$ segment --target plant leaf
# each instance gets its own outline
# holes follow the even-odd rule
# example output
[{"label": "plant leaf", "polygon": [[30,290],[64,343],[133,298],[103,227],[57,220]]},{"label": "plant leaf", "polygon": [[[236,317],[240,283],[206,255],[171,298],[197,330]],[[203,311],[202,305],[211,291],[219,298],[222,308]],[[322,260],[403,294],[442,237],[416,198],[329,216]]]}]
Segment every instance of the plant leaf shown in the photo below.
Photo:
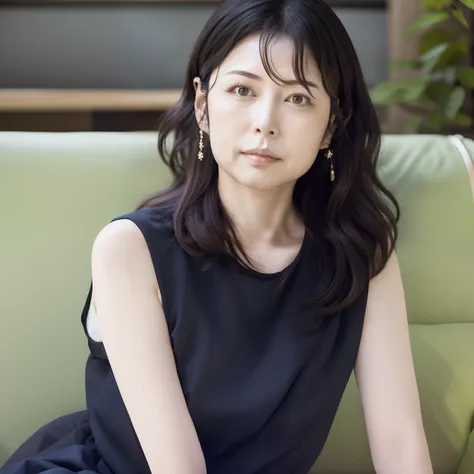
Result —
[{"label": "plant leaf", "polygon": [[462,10],[459,9],[454,7],[452,10],[453,15],[464,27],[469,28],[469,25],[467,20]]},{"label": "plant leaf", "polygon": [[442,43],[432,48],[420,56],[420,59],[425,67],[429,70],[434,69],[441,59],[443,54],[447,51],[449,47],[449,43]]},{"label": "plant leaf", "polygon": [[438,70],[431,72],[430,77],[432,81],[437,82],[442,82],[452,86],[458,81],[458,75],[455,67],[446,67],[446,68]]},{"label": "plant leaf", "polygon": [[419,44],[418,48],[419,52],[419,55],[422,55],[436,46],[443,43],[452,43],[455,39],[452,30],[437,28],[424,32],[419,40]]},{"label": "plant leaf", "polygon": [[432,114],[428,117],[426,124],[427,129],[433,131],[437,132],[441,131],[443,127],[447,120],[443,114],[437,112]]},{"label": "plant leaf", "polygon": [[457,74],[462,85],[469,88],[474,88],[474,67],[461,66],[456,69]]},{"label": "plant leaf", "polygon": [[443,72],[442,70],[444,82],[445,81],[452,85],[454,85],[456,81],[457,77],[456,68],[454,67],[449,67],[451,68],[446,68]]},{"label": "plant leaf", "polygon": [[440,10],[444,8],[449,6],[452,2],[451,0],[422,0],[422,3],[425,8],[429,10]]},{"label": "plant leaf", "polygon": [[470,117],[467,115],[462,113],[458,113],[454,118],[450,120],[450,123],[461,126],[462,127],[470,127],[474,124],[474,120]]},{"label": "plant leaf", "polygon": [[447,12],[431,12],[422,15],[413,23],[409,30],[409,34],[412,34],[418,31],[426,29],[443,22],[451,18]]},{"label": "plant leaf", "polygon": [[400,89],[400,85],[398,81],[388,81],[379,84],[370,90],[370,95],[372,100],[375,104],[382,105],[393,105],[401,101],[402,93]]},{"label": "plant leaf", "polygon": [[448,84],[442,81],[437,81],[435,82],[430,82],[425,90],[425,95],[427,99],[434,103],[438,104],[442,103],[446,103],[452,92],[452,87]]},{"label": "plant leaf", "polygon": [[432,100],[428,97],[426,93],[426,88],[424,92],[424,93],[418,97],[416,101],[412,102],[416,105],[427,111],[432,111],[436,109],[437,103],[437,102]]},{"label": "plant leaf", "polygon": [[460,0],[461,2],[462,3],[469,8],[474,10],[474,0]]},{"label": "plant leaf", "polygon": [[400,92],[402,95],[404,101],[411,102],[420,99],[423,95],[429,83],[429,79],[425,77],[416,77],[414,78],[407,78],[401,81],[400,88]]},{"label": "plant leaf", "polygon": [[447,102],[445,109],[445,114],[449,119],[453,119],[457,115],[461,108],[464,103],[466,96],[466,90],[462,87],[456,87],[452,92]]},{"label": "plant leaf", "polygon": [[449,66],[456,66],[461,63],[464,57],[468,54],[469,50],[468,45],[463,43],[458,42],[450,44],[446,51],[442,55],[440,62],[435,66],[438,68],[445,68]]},{"label": "plant leaf", "polygon": [[407,69],[416,70],[420,68],[422,64],[418,59],[414,59],[410,60],[394,60],[389,62],[390,66],[397,69]]},{"label": "plant leaf", "polygon": [[431,72],[434,70],[439,70],[451,66],[457,66],[462,60],[468,52],[468,46],[463,43],[458,42],[454,43],[444,43],[436,46],[419,57],[422,62],[423,62],[424,68]]}]

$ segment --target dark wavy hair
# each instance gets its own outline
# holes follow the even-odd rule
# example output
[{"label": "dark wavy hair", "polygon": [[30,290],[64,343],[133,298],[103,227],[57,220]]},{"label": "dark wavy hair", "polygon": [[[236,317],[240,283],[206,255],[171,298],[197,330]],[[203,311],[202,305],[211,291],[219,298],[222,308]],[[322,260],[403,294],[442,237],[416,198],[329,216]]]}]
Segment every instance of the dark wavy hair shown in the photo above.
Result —
[{"label": "dark wavy hair", "polygon": [[205,136],[206,158],[202,161],[197,160],[199,129],[195,116],[194,105],[195,94],[193,78],[200,77],[203,91],[208,93],[211,73],[217,68],[238,42],[252,34],[260,34],[260,53],[265,70],[274,81],[284,83],[272,68],[268,58],[268,47],[275,35],[288,35],[294,42],[293,68],[296,78],[310,92],[303,70],[304,48],[308,47],[320,69],[324,86],[331,99],[331,115],[334,121],[334,133],[331,146],[334,152],[335,183],[329,181],[329,162],[319,153],[309,171],[298,180],[294,188],[293,202],[314,242],[321,249],[322,261],[318,286],[312,299],[320,315],[336,313],[351,304],[367,289],[369,280],[383,269],[395,246],[400,208],[394,197],[382,183],[375,171],[380,148],[381,132],[378,118],[367,89],[356,53],[346,30],[332,9],[322,0],[226,0],[220,4],[208,21],[198,38],[188,64],[183,92],[177,104],[162,115],[158,128],[158,148],[160,155],[171,170],[174,179],[172,185],[143,202],[138,209],[159,206],[172,213],[175,237],[182,248],[192,255],[230,259],[251,269],[251,263],[236,235],[235,229],[220,200],[217,186],[218,168],[209,145],[209,138]]}]

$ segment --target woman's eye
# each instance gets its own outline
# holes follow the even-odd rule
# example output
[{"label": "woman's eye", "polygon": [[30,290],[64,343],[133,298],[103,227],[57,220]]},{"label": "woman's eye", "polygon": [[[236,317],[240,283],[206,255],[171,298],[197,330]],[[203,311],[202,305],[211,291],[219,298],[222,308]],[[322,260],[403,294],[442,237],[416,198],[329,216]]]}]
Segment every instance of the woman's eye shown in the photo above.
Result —
[{"label": "woman's eye", "polygon": [[[246,97],[250,97],[252,92],[250,88],[242,85],[233,85],[227,89],[228,91],[233,93],[242,98]],[[288,100],[295,105],[299,106],[303,106],[308,105],[312,102],[305,96],[300,94],[293,94]]]},{"label": "woman's eye", "polygon": [[[298,105],[304,105],[309,102],[307,98],[305,96],[299,95],[293,95],[291,99],[292,99],[293,104]],[[296,99],[298,100],[293,100]]]},{"label": "woman's eye", "polygon": [[233,89],[237,91],[237,95],[244,97],[248,95],[246,94],[241,92],[244,91],[248,92],[251,90],[247,87],[243,86],[238,86]]}]

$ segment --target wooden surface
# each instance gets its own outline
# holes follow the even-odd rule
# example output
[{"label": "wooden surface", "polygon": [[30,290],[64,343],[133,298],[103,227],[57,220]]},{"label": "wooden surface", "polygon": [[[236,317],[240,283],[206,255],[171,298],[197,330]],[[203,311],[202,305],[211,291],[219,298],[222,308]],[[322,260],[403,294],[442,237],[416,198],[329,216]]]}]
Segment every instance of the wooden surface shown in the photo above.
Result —
[{"label": "wooden surface", "polygon": [[4,112],[0,112],[0,132],[7,131],[21,131],[44,132],[64,132],[87,131],[92,131],[94,126],[92,113],[84,112],[56,112],[52,113],[44,112],[37,112],[33,113],[25,112],[16,112],[12,113]]},{"label": "wooden surface", "polygon": [[181,91],[176,89],[159,90],[60,90],[40,89],[36,90],[24,89],[0,89],[0,111],[7,112],[24,112],[87,111],[160,111],[168,109],[178,101]]}]

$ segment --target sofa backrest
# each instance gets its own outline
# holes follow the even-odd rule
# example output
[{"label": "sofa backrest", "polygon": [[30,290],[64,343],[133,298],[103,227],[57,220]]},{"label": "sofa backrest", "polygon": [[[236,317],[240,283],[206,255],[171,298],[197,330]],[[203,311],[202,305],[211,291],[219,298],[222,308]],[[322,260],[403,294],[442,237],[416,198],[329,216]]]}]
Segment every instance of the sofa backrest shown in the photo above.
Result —
[{"label": "sofa backrest", "polygon": [[0,461],[39,426],[58,415],[84,407],[84,368],[88,350],[80,322],[80,313],[86,298],[90,281],[90,254],[93,241],[99,230],[114,217],[133,209],[141,199],[165,185],[170,176],[158,158],[155,135],[148,134],[106,133],[16,133],[2,132],[0,136],[0,208],[1,224],[0,247],[0,379],[2,387],[0,402]]},{"label": "sofa backrest", "polygon": [[[379,169],[380,174],[384,182],[396,196],[401,206],[400,237],[397,250],[400,258],[410,322],[414,324],[432,324],[474,322],[474,177],[470,177],[474,155],[474,141],[457,137],[431,136],[413,136],[401,137],[391,136],[385,138]],[[469,155],[470,164],[465,162],[458,147],[460,142]]]},{"label": "sofa backrest", "polygon": [[[2,132],[0,136],[0,362],[1,397],[0,402],[0,462],[38,427],[55,417],[84,407],[84,366],[88,351],[80,322],[80,315],[90,281],[90,251],[95,236],[112,218],[133,209],[140,200],[168,183],[171,176],[157,155],[155,133],[34,133]],[[441,472],[453,472],[466,442],[474,409],[474,383],[471,376],[474,365],[474,206],[467,168],[458,149],[448,138],[439,136],[385,136],[379,170],[383,180],[400,201],[402,212],[398,252],[405,288],[416,365],[430,445],[435,447],[434,458]],[[360,406],[353,379],[345,395],[327,446],[313,472],[337,473],[370,472],[370,462]],[[474,142],[463,140],[470,153],[474,157]]]},{"label": "sofa backrest", "polygon": [[[436,474],[455,474],[464,452],[473,427],[474,403],[474,231],[474,144],[472,140],[440,136],[413,135],[409,136],[385,136],[379,163],[379,173],[384,183],[395,195],[401,206],[400,232],[397,249],[405,292],[413,354],[422,407],[425,428]],[[351,378],[324,451],[311,473],[354,474],[373,472],[361,406],[354,377]]]}]

